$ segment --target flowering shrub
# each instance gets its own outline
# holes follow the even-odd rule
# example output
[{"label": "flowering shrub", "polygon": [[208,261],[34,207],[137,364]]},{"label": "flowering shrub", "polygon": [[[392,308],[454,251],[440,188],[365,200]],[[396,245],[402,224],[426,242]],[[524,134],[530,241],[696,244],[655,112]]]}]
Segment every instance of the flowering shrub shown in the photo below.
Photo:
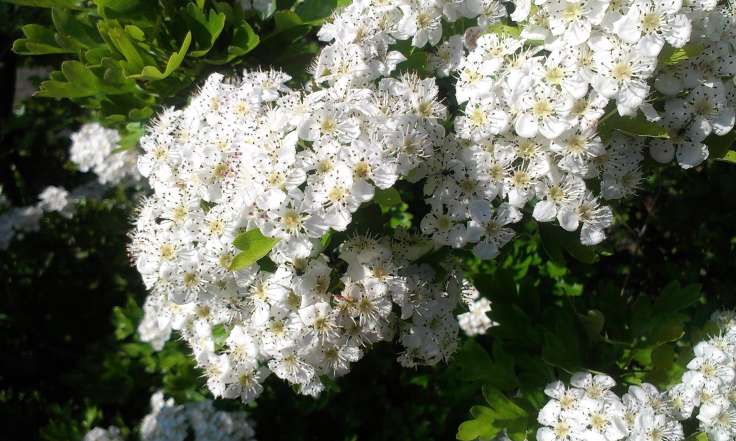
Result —
[{"label": "flowering shrub", "polygon": [[[215,410],[211,401],[181,405],[175,405],[173,399],[164,400],[164,394],[160,391],[151,396],[151,412],[144,417],[141,423],[141,441],[185,441],[192,432],[194,441],[203,440],[223,440],[246,441],[254,440],[255,431],[245,412],[228,412]],[[84,436],[83,441],[121,441],[120,430],[112,425],[107,429],[95,427]]]},{"label": "flowering shrub", "polygon": [[[247,72],[232,84],[213,73],[184,110],[163,110],[140,141],[144,152],[138,166],[155,192],[140,208],[131,249],[147,287],[153,291],[142,326],[143,338],[161,346],[172,329],[180,331],[190,344],[214,395],[255,399],[269,370],[312,396],[324,389],[319,377],[344,375],[369,344],[397,336],[406,349],[398,359],[406,367],[449,359],[456,347],[457,323],[453,316],[463,276],[450,267],[451,280],[436,277],[436,270],[412,264],[423,239],[415,234],[391,242],[355,230],[336,245],[330,232],[350,231],[353,216],[364,203],[394,196],[398,178],[422,184],[429,210],[419,224],[430,249],[471,247],[476,257],[492,259],[516,234],[508,225],[520,221],[529,202],[536,222],[557,221],[564,230],[579,230],[582,245],[600,244],[613,214],[599,199],[618,199],[635,191],[642,174],[640,162],[650,134],[652,151],[672,150],[670,134],[687,132],[691,141],[729,134],[735,122],[721,79],[692,93],[700,113],[680,116],[668,132],[653,123],[635,120],[631,129],[605,126],[640,111],[652,122],[661,119],[655,106],[645,100],[657,70],[657,57],[667,43],[676,50],[706,38],[701,25],[711,15],[691,14],[679,4],[631,4],[609,9],[607,3],[541,3],[531,16],[528,4],[518,3],[510,17],[499,7],[458,2],[443,10],[420,4],[374,6],[371,2],[357,2],[337,13],[317,34],[329,43],[312,64],[313,84],[302,93],[285,86],[291,77],[274,70]],[[442,37],[441,20],[456,21],[461,17],[478,18],[479,26],[465,31],[461,44],[448,42],[446,59],[456,61],[438,70],[458,73],[453,95],[459,107],[450,133],[441,124],[448,116],[435,81],[408,74],[389,76],[406,57],[390,48],[395,40],[410,40],[413,47],[438,44]],[[692,143],[677,150],[682,167],[697,166],[707,155],[707,148]],[[227,336],[223,353],[215,350],[213,328],[222,326]],[[714,5],[710,9],[731,33],[728,18]],[[396,303],[401,324],[391,314],[391,302]],[[595,182],[601,194],[592,193],[589,182]],[[516,22],[515,28],[502,23],[502,18]],[[671,100],[663,113],[671,115]]]},{"label": "flowering shrub", "polygon": [[[734,5],[724,2],[553,0],[419,2],[409,1],[192,2],[180,7],[169,3],[45,1],[13,0],[17,3],[52,7],[53,28],[28,24],[14,46],[16,53],[74,56],[40,86],[40,96],[74,99],[95,117],[71,136],[70,160],[78,171],[93,171],[100,186],[148,185],[147,196],[138,197],[127,249],[149,295],[128,305],[143,304],[135,321],[116,309],[125,328],[119,335],[130,352],[155,367],[153,351],[168,351],[173,332],[187,343],[210,395],[251,404],[269,399],[271,373],[300,393],[319,399],[334,394],[346,375],[387,341],[401,367],[444,373],[445,387],[482,390],[489,406],[475,406],[456,434],[458,439],[569,440],[677,440],[704,435],[719,441],[734,436],[730,387],[733,368],[728,319],[721,334],[696,346],[690,363],[683,337],[724,301],[707,301],[698,284],[680,286],[674,277],[657,276],[657,284],[627,291],[652,214],[639,206],[639,194],[681,193],[686,178],[670,179],[671,173],[699,176],[713,158],[734,159],[736,84]],[[38,229],[41,213],[54,211],[69,221],[78,195],[50,182],[36,204],[9,211],[0,223],[5,249],[15,233]],[[584,348],[603,371],[607,361],[629,387],[627,395],[616,395],[614,378],[597,372],[573,374],[570,389],[551,379],[589,367]],[[619,273],[589,266],[625,248],[632,258]],[[610,287],[584,288],[599,276],[621,286],[617,298]],[[181,439],[185,412],[172,411],[172,432]],[[697,405],[699,425],[680,425]],[[116,430],[98,429],[87,436],[118,437]],[[619,232],[632,219],[641,225],[627,236]],[[410,383],[428,388],[428,373]],[[154,411],[165,415],[173,405],[156,404]],[[690,283],[711,271],[704,264]],[[458,391],[457,404],[475,399]],[[643,292],[660,292],[653,304]],[[493,350],[460,336],[460,330]],[[708,287],[723,297],[724,286]],[[150,423],[138,429],[145,440]],[[673,237],[661,234],[661,247]],[[215,410],[202,404],[201,415]],[[677,170],[660,166],[675,161]]]}]

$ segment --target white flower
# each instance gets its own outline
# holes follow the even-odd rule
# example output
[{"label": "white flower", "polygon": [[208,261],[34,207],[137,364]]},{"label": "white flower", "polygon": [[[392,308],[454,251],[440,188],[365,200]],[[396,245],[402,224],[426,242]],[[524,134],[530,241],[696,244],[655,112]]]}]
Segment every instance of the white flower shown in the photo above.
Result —
[{"label": "white flower", "polygon": [[503,204],[494,210],[486,201],[472,201],[469,208],[471,220],[468,225],[466,238],[469,243],[476,243],[473,248],[474,253],[481,259],[490,259],[496,256],[499,252],[500,248],[510,241],[514,237],[515,231],[505,226],[509,224],[517,222],[521,219],[521,213],[515,208],[507,204]]},{"label": "white flower", "polygon": [[461,329],[469,336],[481,335],[485,334],[488,329],[498,324],[492,321],[486,314],[491,311],[491,304],[489,300],[485,298],[481,298],[469,304],[469,311],[465,313],[458,315],[458,322]]},{"label": "white flower", "polygon": [[583,223],[581,230],[581,242],[585,245],[595,245],[601,242],[605,237],[604,229],[611,225],[613,216],[610,208],[606,206],[601,206],[596,198],[588,194],[574,205],[563,207],[558,213],[558,219],[562,227],[568,231],[576,231],[580,223]]}]

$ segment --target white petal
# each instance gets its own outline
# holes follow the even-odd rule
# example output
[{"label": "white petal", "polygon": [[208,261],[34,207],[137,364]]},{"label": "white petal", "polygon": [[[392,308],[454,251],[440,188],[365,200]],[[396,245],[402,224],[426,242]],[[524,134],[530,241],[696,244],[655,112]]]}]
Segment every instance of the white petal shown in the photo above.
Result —
[{"label": "white petal", "polygon": [[573,209],[567,208],[563,208],[558,211],[557,218],[559,223],[562,228],[568,231],[574,231],[578,229],[579,223],[579,218]]},{"label": "white petal", "polygon": [[525,138],[531,138],[537,135],[538,129],[538,125],[536,121],[531,114],[527,113],[523,113],[517,117],[515,123],[514,128],[518,135]]},{"label": "white petal", "polygon": [[707,146],[701,143],[690,142],[679,146],[676,153],[677,163],[684,169],[688,169],[696,166],[702,163],[706,159],[708,158],[709,152]]},{"label": "white petal", "polygon": [[661,140],[657,139],[652,141],[649,147],[650,156],[656,161],[660,163],[665,164],[670,162],[674,159],[675,151],[675,146],[668,140]]},{"label": "white petal", "polygon": [[553,220],[556,216],[557,212],[555,204],[551,201],[547,200],[544,200],[537,203],[534,208],[533,213],[534,219],[540,222],[548,222]]}]

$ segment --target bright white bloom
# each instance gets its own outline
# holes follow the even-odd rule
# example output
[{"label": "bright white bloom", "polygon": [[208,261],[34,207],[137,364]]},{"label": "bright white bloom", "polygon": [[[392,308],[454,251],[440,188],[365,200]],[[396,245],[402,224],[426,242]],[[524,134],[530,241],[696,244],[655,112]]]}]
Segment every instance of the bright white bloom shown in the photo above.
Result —
[{"label": "bright white bloom", "polygon": [[736,409],[732,403],[736,387],[734,370],[736,366],[736,321],[731,310],[714,313],[712,319],[720,329],[716,335],[697,344],[694,349],[695,357],[687,366],[689,370],[683,375],[681,382],[662,392],[652,385],[646,383],[630,386],[628,392],[620,398],[610,390],[616,384],[609,376],[584,373],[575,373],[570,380],[573,387],[568,389],[560,381],[548,385],[545,393],[552,398],[539,413],[538,420],[542,426],[537,433],[537,441],[560,440],[598,440],[613,441],[621,439],[629,441],[683,441],[685,437],[681,423],[695,413],[701,431],[706,433],[710,439],[720,441],[731,440],[736,434]]},{"label": "bright white bloom", "polygon": [[83,172],[92,171],[97,175],[98,181],[102,184],[116,184],[128,178],[137,179],[139,175],[136,169],[136,154],[134,150],[127,150],[120,152],[115,151],[119,146],[120,136],[117,131],[105,128],[97,123],[89,123],[84,125],[76,132],[71,135],[72,144],[70,148],[70,158]]},{"label": "bright white bloom", "polygon": [[54,186],[49,186],[39,194],[39,199],[40,201],[38,205],[41,209],[47,212],[51,211],[58,212],[63,216],[69,218],[73,215],[73,211],[70,210],[69,192],[63,188]]}]

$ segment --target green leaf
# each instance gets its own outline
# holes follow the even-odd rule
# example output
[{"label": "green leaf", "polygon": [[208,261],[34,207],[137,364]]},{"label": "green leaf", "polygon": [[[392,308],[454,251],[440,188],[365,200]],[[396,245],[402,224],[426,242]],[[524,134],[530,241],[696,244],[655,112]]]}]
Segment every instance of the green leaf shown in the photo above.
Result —
[{"label": "green leaf", "polygon": [[254,49],[259,44],[260,39],[253,29],[248,23],[244,21],[236,28],[231,44],[227,50],[232,53],[237,53],[237,57],[243,55]]},{"label": "green leaf", "polygon": [[279,11],[274,14],[274,18],[275,28],[276,32],[282,31],[296,26],[304,24],[302,20],[296,13],[292,11],[287,10],[285,11]]},{"label": "green leaf", "polygon": [[22,31],[26,38],[22,38],[15,41],[12,48],[15,53],[23,55],[40,55],[66,53],[73,53],[74,51],[67,48],[60,47],[54,37],[54,32],[44,26],[33,24],[29,24],[22,27]]},{"label": "green leaf", "polygon": [[655,308],[658,313],[671,313],[680,311],[698,302],[702,296],[701,289],[701,285],[697,284],[692,284],[685,287],[681,287],[678,281],[673,281],[664,288],[661,294],[657,299],[655,303]]},{"label": "green leaf", "polygon": [[189,3],[186,8],[186,14],[185,16],[198,49],[192,51],[188,54],[193,57],[201,57],[207,54],[212,48],[224,28],[226,17],[224,13],[219,13],[212,9],[206,17],[204,12],[193,3]]},{"label": "green leaf", "polygon": [[56,7],[72,9],[82,9],[81,5],[80,7],[81,0],[4,0],[10,3],[23,6],[27,6],[47,8],[54,8]]},{"label": "green leaf", "polygon": [[736,151],[728,151],[724,157],[720,159],[727,162],[736,163]]},{"label": "green leaf", "polygon": [[[126,59],[127,63],[125,67],[128,73],[140,72],[147,63],[145,62],[154,60],[149,55],[142,55],[138,50],[135,43],[120,25],[115,21],[110,20],[98,23],[98,28],[101,34],[106,35],[113,47]],[[144,62],[144,56],[147,59]]]},{"label": "green leaf", "polygon": [[106,8],[116,12],[121,13],[127,12],[139,7],[140,7],[141,0],[95,0],[95,2],[98,6],[98,10],[100,8]]},{"label": "green leaf", "polygon": [[133,25],[125,25],[124,29],[128,35],[132,37],[134,39],[140,41],[145,41],[145,35],[144,31],[137,26]]},{"label": "green leaf", "polygon": [[140,123],[134,122],[127,124],[125,129],[122,133],[122,135],[119,143],[119,147],[112,151],[115,153],[127,150],[134,148],[137,144],[140,138],[144,134],[144,129]]},{"label": "green leaf", "polygon": [[564,264],[565,260],[563,250],[577,260],[584,263],[590,264],[596,262],[598,258],[595,247],[587,246],[581,244],[579,238],[578,233],[565,231],[560,227],[550,223],[538,223],[543,248],[551,260],[558,264]]},{"label": "green leaf", "polygon": [[390,208],[402,204],[401,194],[394,188],[389,188],[387,189],[376,189],[373,200],[379,205],[381,209],[384,213]]},{"label": "green leaf", "polygon": [[296,14],[305,22],[318,22],[329,16],[337,6],[337,0],[305,0],[298,4],[295,9]]},{"label": "green leaf", "polygon": [[230,44],[228,47],[226,56],[216,59],[206,59],[205,61],[212,64],[224,64],[229,62],[236,58],[244,55],[250,52],[257,47],[260,42],[260,38],[259,37],[247,22],[243,21],[235,30]]},{"label": "green leaf", "polygon": [[736,143],[736,130],[733,130],[723,136],[717,136],[712,134],[706,138],[704,142],[709,147],[709,157],[714,158],[723,158],[727,160],[725,157]]},{"label": "green leaf", "polygon": [[578,316],[588,336],[591,341],[598,341],[601,339],[601,335],[605,322],[605,318],[602,312],[596,309],[590,309],[585,315],[579,314]]},{"label": "green leaf", "polygon": [[504,395],[501,391],[485,384],[482,388],[483,395],[487,402],[492,408],[495,419],[514,419],[528,416],[526,411]]},{"label": "green leaf", "polygon": [[680,48],[675,48],[668,44],[661,52],[659,56],[659,65],[673,66],[687,60],[695,57],[704,51],[704,44],[697,42],[691,42]]},{"label": "green leaf", "polygon": [[664,321],[657,321],[652,331],[648,337],[647,343],[649,347],[656,347],[666,343],[674,342],[680,339],[684,334],[684,323],[688,317],[678,314]]},{"label": "green leaf", "polygon": [[257,229],[253,229],[240,234],[233,240],[233,245],[242,252],[236,255],[231,266],[232,270],[240,269],[251,265],[255,263],[260,259],[267,255],[273,247],[278,241],[278,239],[270,238],[265,236]]},{"label": "green leaf", "polygon": [[492,25],[488,26],[488,32],[493,33],[499,35],[505,35],[516,38],[520,38],[522,30],[520,26],[510,26],[501,22],[497,22]]},{"label": "green leaf", "polygon": [[68,82],[57,80],[58,76],[51,75],[54,79],[43,82],[40,86],[38,96],[58,98],[76,98],[96,95],[101,93],[100,79],[81,62],[74,60],[62,62],[61,71]]},{"label": "green leaf", "polygon": [[462,423],[459,427],[455,438],[462,441],[472,441],[478,439],[490,439],[497,435],[503,428],[493,427],[493,417],[492,410],[484,406],[474,406],[471,410],[471,414],[475,418]]},{"label": "green leaf", "polygon": [[79,16],[66,9],[54,8],[52,11],[52,20],[56,29],[59,38],[66,42],[74,40],[75,45],[87,48],[96,47],[104,43],[95,27],[89,23],[87,18],[80,14]]},{"label": "green leaf", "polygon": [[647,120],[641,112],[634,117],[621,116],[617,113],[614,114],[599,125],[598,132],[603,139],[610,139],[614,131],[618,131],[630,135],[643,137],[662,138],[669,138],[669,133],[665,128],[653,122]]},{"label": "green leaf", "polygon": [[468,339],[455,356],[455,366],[460,370],[460,377],[465,381],[478,381],[504,390],[511,389],[517,386],[517,381],[512,367],[505,363],[494,361],[488,353],[473,339]]},{"label": "green leaf", "polygon": [[156,66],[146,66],[141,70],[140,74],[134,75],[130,75],[129,78],[138,78],[150,80],[161,80],[168,77],[180,66],[183,61],[190,46],[192,37],[191,32],[188,32],[178,52],[173,53],[169,58],[167,62],[166,67],[163,73]]}]

